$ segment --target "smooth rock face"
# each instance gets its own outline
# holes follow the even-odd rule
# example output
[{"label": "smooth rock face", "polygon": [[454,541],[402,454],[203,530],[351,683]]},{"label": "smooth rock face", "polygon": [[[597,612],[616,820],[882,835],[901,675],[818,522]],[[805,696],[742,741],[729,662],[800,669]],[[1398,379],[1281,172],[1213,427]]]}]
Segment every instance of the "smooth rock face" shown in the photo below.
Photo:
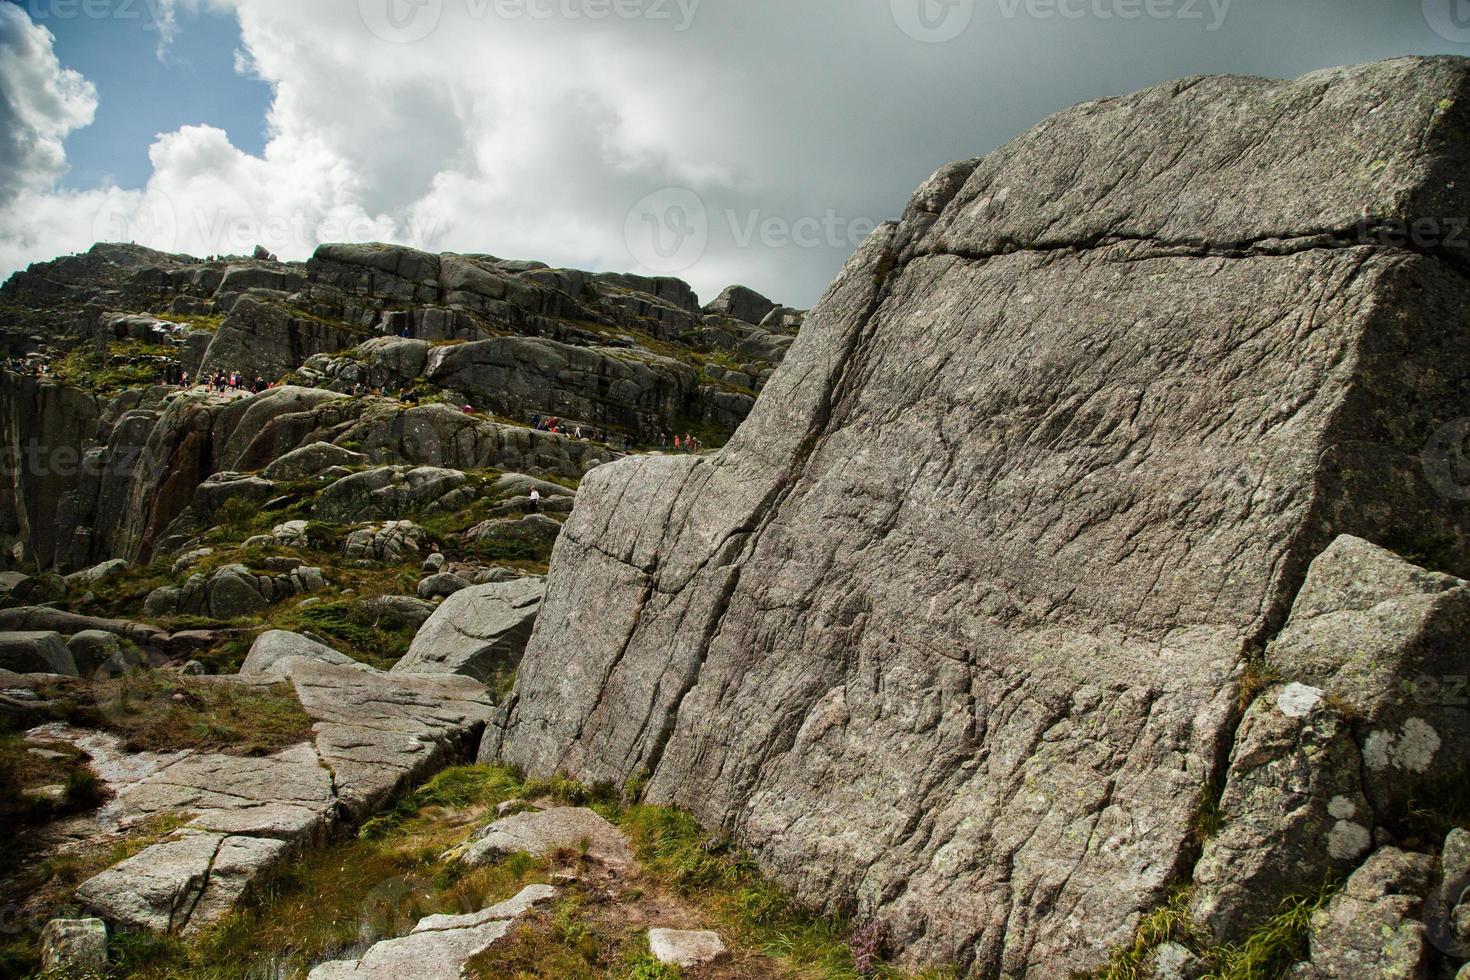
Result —
[{"label": "smooth rock face", "polygon": [[463,674],[488,684],[498,676],[508,676],[518,665],[530,636],[546,589],[543,579],[531,578],[516,581],[468,587],[449,596],[415,636],[407,653],[391,670],[395,673],[435,674]]},{"label": "smooth rock face", "polygon": [[84,882],[77,890],[78,901],[105,919],[124,928],[191,935],[222,918],[288,857],[289,845],[281,840],[184,830]]},{"label": "smooth rock face", "polygon": [[[463,677],[395,677],[299,655],[279,658],[267,666],[289,682],[314,725],[314,744],[304,744],[261,759],[190,753],[151,757],[147,771],[132,774],[113,802],[120,821],[133,822],[156,813],[191,814],[187,827],[83,883],[76,894],[84,906],[110,922],[127,928],[190,934],[219,919],[280,870],[282,863],[305,847],[320,844],[336,826],[361,822],[404,789],[451,761],[469,757],[493,708],[482,685]],[[97,759],[110,736],[95,735],[76,744]],[[219,683],[252,683],[248,678],[221,678]]]},{"label": "smooth rock face", "polygon": [[[1470,78],[1460,59],[1410,59],[1279,82],[1234,77],[1194,79],[1064,111],[985,159],[944,168],[919,189],[900,224],[883,226],[864,244],[823,299],[737,437],[720,454],[625,461],[591,472],[556,549],[545,602],[506,719],[483,750],[540,774],[619,782],[648,769],[648,795],[730,831],[802,899],[881,919],[910,962],[956,960],[980,977],[1094,970],[1187,872],[1197,800],[1230,748],[1236,669],[1247,647],[1279,629],[1310,562],[1341,533],[1382,540],[1406,528],[1453,542],[1453,567],[1465,569],[1466,512],[1447,507],[1425,475],[1421,453],[1438,427],[1463,415],[1468,284],[1448,260],[1357,237],[1359,215],[1464,214]],[[1411,762],[1424,738],[1398,729],[1386,757]]]}]

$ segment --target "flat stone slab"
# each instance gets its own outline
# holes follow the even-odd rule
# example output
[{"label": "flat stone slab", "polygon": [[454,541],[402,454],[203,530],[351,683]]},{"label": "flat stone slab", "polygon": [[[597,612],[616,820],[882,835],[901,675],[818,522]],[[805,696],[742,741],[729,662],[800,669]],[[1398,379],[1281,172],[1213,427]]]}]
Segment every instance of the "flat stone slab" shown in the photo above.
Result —
[{"label": "flat stone slab", "polygon": [[185,829],[81,884],[76,894],[82,904],[109,922],[122,927],[189,936],[223,917],[258,884],[285,861],[290,849],[285,841]]},{"label": "flat stone slab", "polygon": [[[108,807],[117,823],[134,822],[155,813],[193,813],[188,828],[87,881],[77,893],[89,910],[123,927],[176,933],[194,930],[221,917],[255,885],[273,875],[286,857],[322,840],[341,821],[360,822],[400,792],[457,757],[469,757],[492,708],[483,686],[466,677],[392,677],[349,666],[290,656],[271,665],[292,684],[307,714],[315,721],[313,741],[260,759],[200,753],[120,758],[112,737],[54,728],[50,734],[104,758],[104,767],[117,775],[116,798]],[[259,676],[233,679],[243,683],[259,683]]]},{"label": "flat stone slab", "polygon": [[460,860],[473,865],[485,864],[505,855],[522,852],[541,857],[564,848],[581,849],[585,844],[587,855],[608,867],[628,871],[635,867],[635,858],[622,831],[588,808],[560,807],[519,813],[499,819],[477,832],[466,844]]},{"label": "flat stone slab", "polygon": [[507,934],[514,922],[537,904],[552,900],[558,892],[547,885],[531,885],[508,901],[467,916],[433,916],[423,919],[409,936],[376,943],[360,960],[333,961],[319,965],[307,976],[309,980],[460,980],[465,963],[489,949]]},{"label": "flat stone slab", "polygon": [[189,824],[200,829],[275,838],[292,842],[319,838],[333,822],[333,811],[337,802],[332,776],[311,746],[305,744],[261,759],[216,755],[198,755],[185,758],[138,782],[119,795],[118,802],[124,817],[164,812],[192,812],[198,815]]},{"label": "flat stone slab", "polygon": [[662,928],[649,929],[649,944],[651,953],[659,962],[686,968],[693,967],[717,960],[726,954],[727,950],[719,935],[715,932],[706,930],[678,930]]}]

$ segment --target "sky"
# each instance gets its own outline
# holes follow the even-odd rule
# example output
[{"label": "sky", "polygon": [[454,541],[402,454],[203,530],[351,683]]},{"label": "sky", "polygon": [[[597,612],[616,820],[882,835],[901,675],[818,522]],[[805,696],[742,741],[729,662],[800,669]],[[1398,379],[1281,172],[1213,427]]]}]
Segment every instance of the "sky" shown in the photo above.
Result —
[{"label": "sky", "polygon": [[257,242],[286,259],[304,259],[323,241],[391,241],[427,249],[540,260],[556,266],[684,277],[706,301],[732,282],[748,285],[784,304],[809,307],[872,227],[899,214],[911,191],[939,165],[987,153],[1061,108],[1193,74],[1224,73],[1293,77],[1324,67],[1413,54],[1470,54],[1470,0],[0,0],[0,276],[106,239],[198,255],[248,253]]}]

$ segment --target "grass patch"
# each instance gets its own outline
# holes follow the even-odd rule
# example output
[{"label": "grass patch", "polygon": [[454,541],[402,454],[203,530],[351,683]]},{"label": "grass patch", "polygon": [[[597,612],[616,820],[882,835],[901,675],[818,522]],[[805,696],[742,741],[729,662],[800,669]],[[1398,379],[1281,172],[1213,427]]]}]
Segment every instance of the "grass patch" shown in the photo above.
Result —
[{"label": "grass patch", "polygon": [[1152,975],[1148,968],[1155,948],[1172,941],[1186,947],[1206,964],[1211,980],[1280,980],[1295,964],[1308,957],[1311,916],[1326,906],[1341,885],[1331,883],[1310,894],[1285,899],[1276,915],[1255,929],[1240,943],[1210,947],[1206,934],[1192,920],[1189,911],[1193,890],[1186,888],[1175,892],[1165,903],[1142,918],[1130,943],[1114,950],[1108,966],[1093,975],[1094,980],[1142,980]]},{"label": "grass patch", "polygon": [[89,683],[67,682],[46,689],[47,696],[55,700],[57,720],[112,732],[122,738],[128,750],[165,752],[186,749],[237,755],[266,755],[311,739],[311,722],[289,685],[281,684],[264,689],[176,675],[168,672],[140,669],[109,678],[98,678]]}]

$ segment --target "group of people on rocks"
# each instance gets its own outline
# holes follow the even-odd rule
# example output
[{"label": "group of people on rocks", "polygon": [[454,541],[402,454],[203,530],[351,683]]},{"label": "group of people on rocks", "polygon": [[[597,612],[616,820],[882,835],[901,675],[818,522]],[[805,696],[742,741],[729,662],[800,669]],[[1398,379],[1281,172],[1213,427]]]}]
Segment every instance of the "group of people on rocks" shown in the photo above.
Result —
[{"label": "group of people on rocks", "polygon": [[179,386],[186,389],[198,384],[207,390],[222,393],[236,394],[246,392],[257,394],[278,386],[279,382],[266,382],[264,378],[257,374],[253,382],[247,381],[245,376],[238,371],[225,372],[222,368],[203,375],[191,384],[190,374],[186,371],[180,371]]},{"label": "group of people on rocks", "polygon": [[676,434],[673,441],[673,448],[675,452],[698,453],[703,451],[704,447],[701,440],[692,434],[686,432],[681,436]]},{"label": "group of people on rocks", "polygon": [[7,357],[4,362],[5,370],[18,374],[30,374],[38,378],[46,377],[51,372],[48,363],[44,360],[37,358],[27,358]]}]

